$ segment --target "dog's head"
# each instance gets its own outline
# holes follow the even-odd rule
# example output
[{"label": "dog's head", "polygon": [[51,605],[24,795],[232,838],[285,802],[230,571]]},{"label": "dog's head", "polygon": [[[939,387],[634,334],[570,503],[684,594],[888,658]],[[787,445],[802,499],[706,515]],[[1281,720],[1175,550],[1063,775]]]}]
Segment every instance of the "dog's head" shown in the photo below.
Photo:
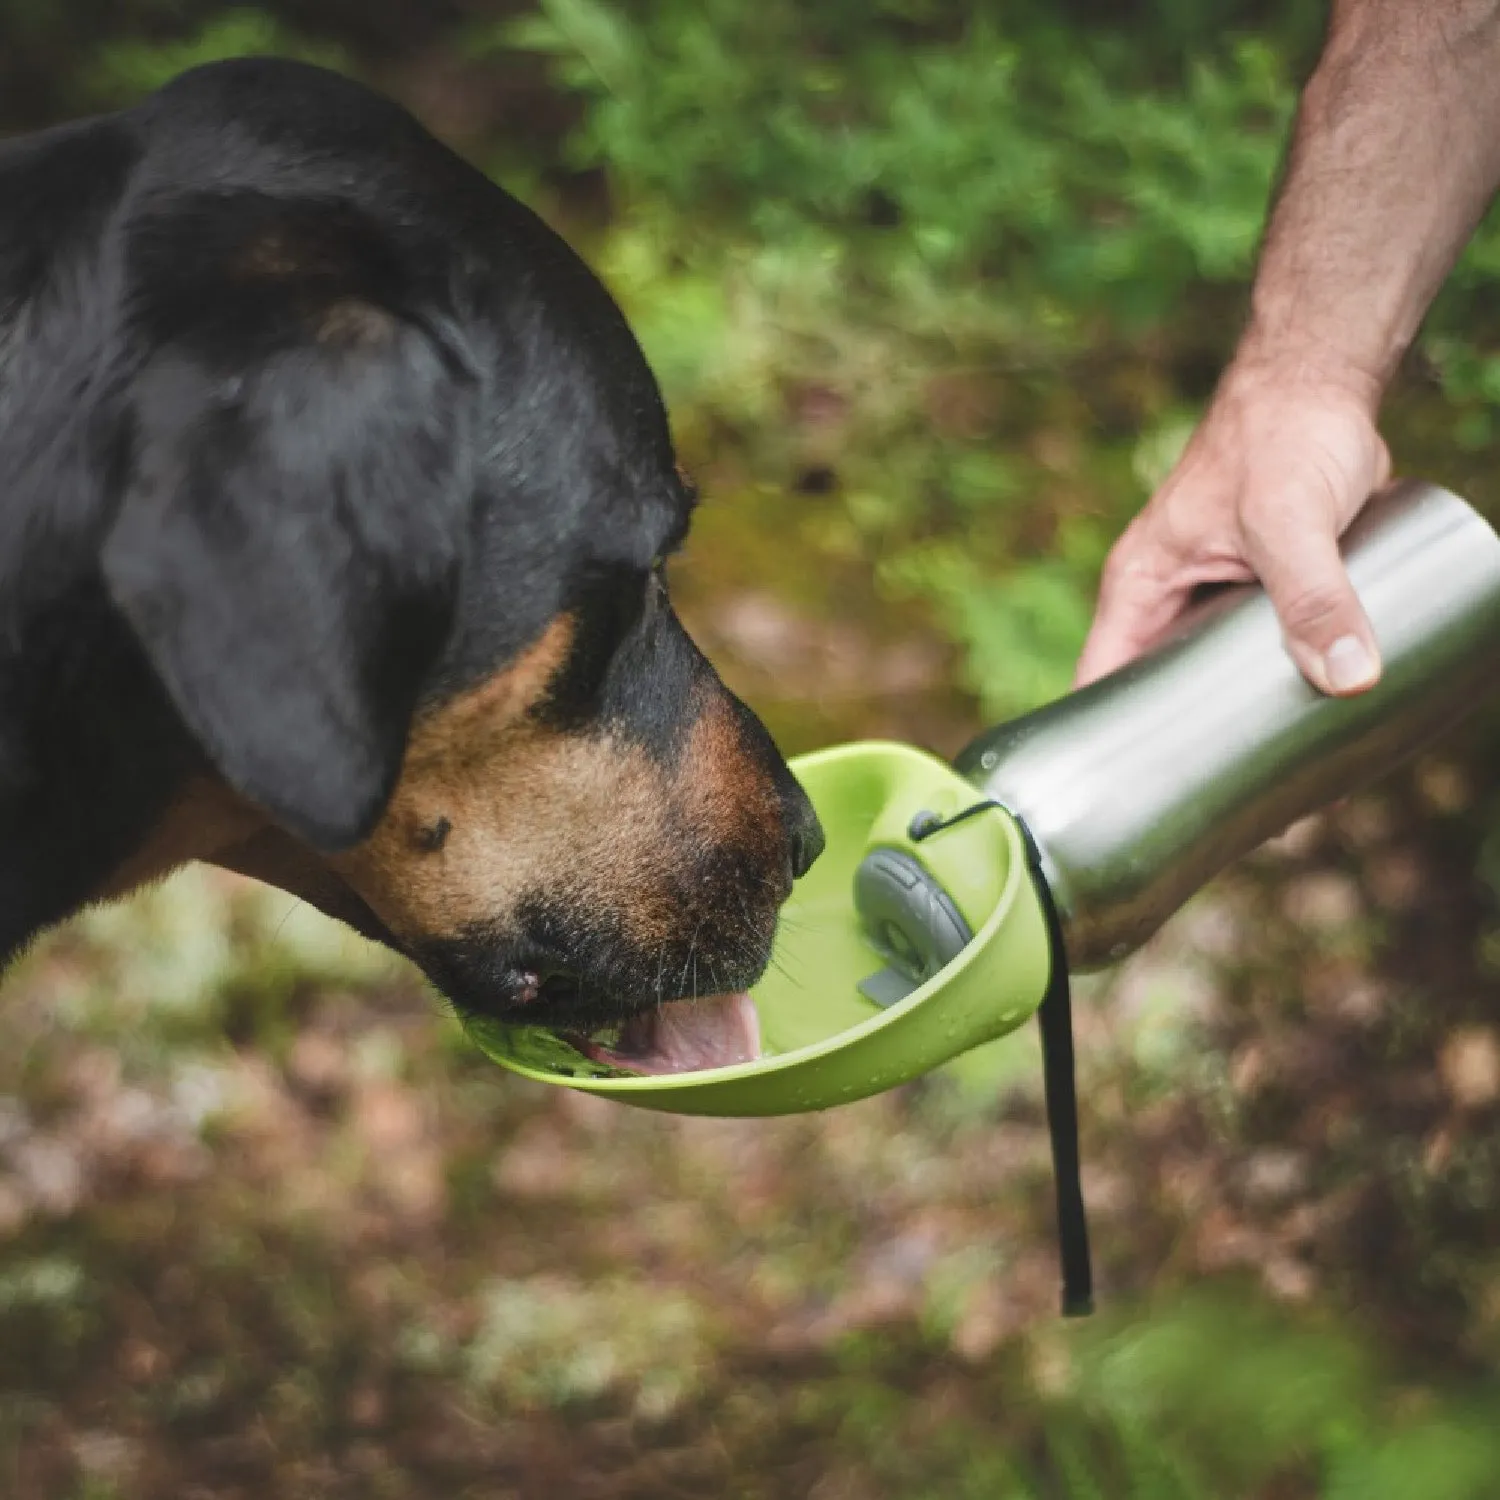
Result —
[{"label": "dog's head", "polygon": [[[211,770],[244,811],[210,857],[280,884],[412,956],[460,1008],[577,1030],[683,998],[744,990],[767,964],[778,908],[822,845],[816,818],[762,725],[720,682],[672,612],[663,565],[685,535],[694,498],[675,464],[662,401],[637,345],[607,293],[547,229],[394,113],[383,124],[384,199],[337,203],[280,188],[166,192],[132,224],[125,246],[132,336],[145,353],[124,394],[116,457],[122,492],[101,556],[105,585]],[[392,189],[391,162],[421,165]]]}]

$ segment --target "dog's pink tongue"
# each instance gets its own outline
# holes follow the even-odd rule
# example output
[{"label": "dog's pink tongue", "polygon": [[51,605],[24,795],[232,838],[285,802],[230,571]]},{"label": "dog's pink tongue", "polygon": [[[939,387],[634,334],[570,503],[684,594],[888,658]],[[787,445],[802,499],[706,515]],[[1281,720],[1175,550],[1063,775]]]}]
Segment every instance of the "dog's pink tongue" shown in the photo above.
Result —
[{"label": "dog's pink tongue", "polygon": [[758,1059],[761,1054],[758,1015],[748,993],[740,992],[687,1001],[669,1002],[624,1024],[614,1047],[590,1046],[590,1056],[615,1067],[651,1076],[725,1067]]}]

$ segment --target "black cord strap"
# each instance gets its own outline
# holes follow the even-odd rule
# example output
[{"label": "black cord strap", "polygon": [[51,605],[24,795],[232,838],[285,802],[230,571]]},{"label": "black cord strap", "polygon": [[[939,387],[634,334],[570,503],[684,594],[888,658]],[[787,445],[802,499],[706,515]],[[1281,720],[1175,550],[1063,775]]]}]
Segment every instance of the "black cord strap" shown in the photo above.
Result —
[{"label": "black cord strap", "polygon": [[[1065,1317],[1085,1317],[1094,1311],[1091,1258],[1086,1211],[1082,1193],[1070,979],[1060,923],[1041,865],[1040,853],[1023,820],[1009,813],[1024,838],[1030,867],[1046,923],[1052,969],[1038,1015],[1043,1061],[1045,1103],[1053,1164],[1062,1288],[1062,1312]],[[945,819],[925,809],[912,817],[907,836],[916,843],[1001,803],[984,799]]]},{"label": "black cord strap", "polygon": [[1065,965],[1059,962],[1038,1013],[1043,1058],[1045,1097],[1054,1173],[1062,1283],[1062,1313],[1068,1317],[1086,1316],[1093,1311],[1092,1270],[1086,1211],[1081,1186],[1074,1054],[1069,977]]},{"label": "black cord strap", "polygon": [[1041,869],[1039,852],[1026,827],[1017,819],[1027,847],[1028,859],[1043,908],[1053,968],[1037,1015],[1043,1056],[1045,1102],[1053,1165],[1062,1285],[1062,1312],[1065,1317],[1085,1317],[1094,1311],[1092,1269],[1086,1210],[1082,1192],[1070,982],[1060,922]]},{"label": "black cord strap", "polygon": [[907,830],[907,836],[914,843],[922,841],[984,811],[1002,806],[997,802],[987,799],[975,803],[944,819],[929,810],[921,810],[913,816]]}]

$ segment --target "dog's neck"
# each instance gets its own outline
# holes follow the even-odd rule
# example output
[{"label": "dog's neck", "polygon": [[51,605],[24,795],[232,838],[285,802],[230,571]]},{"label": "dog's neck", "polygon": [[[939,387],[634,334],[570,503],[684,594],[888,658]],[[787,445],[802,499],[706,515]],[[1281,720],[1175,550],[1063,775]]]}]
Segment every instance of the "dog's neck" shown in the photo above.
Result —
[{"label": "dog's neck", "polygon": [[[0,635],[0,964],[42,929],[129,880],[134,851],[151,845],[151,837],[202,765],[201,754],[181,730],[144,662],[108,644],[123,637],[93,630],[85,609],[68,632],[36,616]],[[181,824],[172,824],[162,850],[181,846]],[[153,873],[141,865],[139,879]]]}]

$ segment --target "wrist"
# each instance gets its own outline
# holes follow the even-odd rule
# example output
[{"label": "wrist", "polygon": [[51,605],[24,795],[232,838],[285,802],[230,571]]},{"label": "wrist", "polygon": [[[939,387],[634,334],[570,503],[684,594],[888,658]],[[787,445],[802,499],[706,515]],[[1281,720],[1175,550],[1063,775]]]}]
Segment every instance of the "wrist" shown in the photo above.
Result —
[{"label": "wrist", "polygon": [[1296,391],[1310,397],[1332,398],[1357,406],[1374,423],[1389,378],[1349,351],[1313,339],[1271,335],[1251,321],[1222,377],[1216,398],[1261,396]]}]

